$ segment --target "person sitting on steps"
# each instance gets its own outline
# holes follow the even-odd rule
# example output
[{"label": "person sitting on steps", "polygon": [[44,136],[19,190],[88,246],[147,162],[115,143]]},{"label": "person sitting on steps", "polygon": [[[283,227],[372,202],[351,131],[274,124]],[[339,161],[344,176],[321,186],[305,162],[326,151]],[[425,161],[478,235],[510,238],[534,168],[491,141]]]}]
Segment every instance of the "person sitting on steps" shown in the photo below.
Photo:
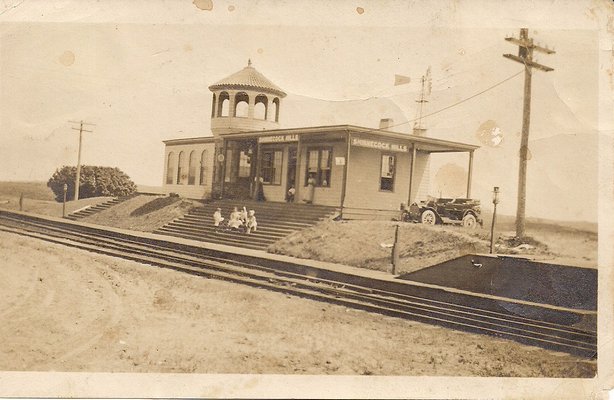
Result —
[{"label": "person sitting on steps", "polygon": [[214,225],[215,227],[219,227],[220,223],[224,221],[224,219],[222,216],[220,207],[218,207],[214,213],[213,215]]},{"label": "person sitting on steps", "polygon": [[257,232],[257,223],[254,210],[250,210],[247,218],[246,227],[246,234],[250,234],[252,230]]},{"label": "person sitting on steps", "polygon": [[240,218],[240,212],[239,212],[237,207],[234,207],[229,217],[228,223],[228,227],[233,230],[238,230],[242,227],[243,223]]},{"label": "person sitting on steps", "polygon": [[242,210],[242,211],[239,212],[239,217],[243,224],[245,224],[247,220],[248,217],[248,213],[245,206],[244,206]]}]

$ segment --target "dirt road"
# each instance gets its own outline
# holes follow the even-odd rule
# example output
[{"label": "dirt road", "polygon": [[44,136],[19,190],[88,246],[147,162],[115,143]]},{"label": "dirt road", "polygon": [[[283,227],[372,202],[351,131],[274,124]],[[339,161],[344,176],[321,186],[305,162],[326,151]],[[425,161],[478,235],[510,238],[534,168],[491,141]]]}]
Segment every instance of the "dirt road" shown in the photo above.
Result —
[{"label": "dirt road", "polygon": [[0,307],[0,370],[50,371],[83,371],[319,374],[511,376],[536,376],[589,377],[595,374],[595,363],[565,355],[479,335],[463,333],[409,321],[377,315],[258,289],[193,276],[78,250],[0,231],[0,290],[3,298]]}]

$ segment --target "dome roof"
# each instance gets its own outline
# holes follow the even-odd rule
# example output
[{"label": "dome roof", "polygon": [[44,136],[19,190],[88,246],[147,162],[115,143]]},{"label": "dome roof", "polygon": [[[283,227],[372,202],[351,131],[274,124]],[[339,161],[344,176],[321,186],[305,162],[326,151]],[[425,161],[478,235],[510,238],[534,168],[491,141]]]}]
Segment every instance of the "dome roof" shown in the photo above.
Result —
[{"label": "dome roof", "polygon": [[249,60],[247,66],[241,70],[209,86],[209,90],[213,91],[223,89],[234,89],[257,90],[261,90],[266,92],[273,93],[281,97],[285,97],[286,93],[280,88],[259,72],[251,65],[251,60]]}]

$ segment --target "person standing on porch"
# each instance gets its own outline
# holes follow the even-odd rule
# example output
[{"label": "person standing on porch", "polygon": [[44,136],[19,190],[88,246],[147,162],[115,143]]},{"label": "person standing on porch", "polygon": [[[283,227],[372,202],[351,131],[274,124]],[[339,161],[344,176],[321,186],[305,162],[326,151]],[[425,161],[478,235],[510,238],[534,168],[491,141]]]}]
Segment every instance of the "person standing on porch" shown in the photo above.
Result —
[{"label": "person standing on porch", "polygon": [[315,188],[316,181],[313,173],[310,173],[307,182],[307,189],[305,194],[304,201],[309,204],[313,203]]},{"label": "person standing on porch", "polygon": [[264,195],[263,184],[264,180],[262,177],[258,177],[256,181],[256,201],[264,201],[266,200]]},{"label": "person standing on porch", "polygon": [[293,186],[291,186],[286,195],[286,201],[290,203],[294,202],[296,191],[295,187]]}]

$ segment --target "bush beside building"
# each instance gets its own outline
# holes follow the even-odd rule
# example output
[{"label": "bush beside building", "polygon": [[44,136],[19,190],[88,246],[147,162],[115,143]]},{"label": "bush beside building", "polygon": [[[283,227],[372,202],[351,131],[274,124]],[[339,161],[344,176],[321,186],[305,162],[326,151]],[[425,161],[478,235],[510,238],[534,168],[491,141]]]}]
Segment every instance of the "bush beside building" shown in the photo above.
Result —
[{"label": "bush beside building", "polygon": [[[95,166],[81,166],[79,185],[79,198],[86,198],[104,196],[113,196],[117,197],[130,195],[136,191],[136,186],[129,176],[118,168]],[[67,200],[73,200],[76,174],[76,167],[72,166],[65,166],[56,170],[46,185],[53,191],[56,201],[62,201],[64,193],[64,184],[67,184]]]}]

